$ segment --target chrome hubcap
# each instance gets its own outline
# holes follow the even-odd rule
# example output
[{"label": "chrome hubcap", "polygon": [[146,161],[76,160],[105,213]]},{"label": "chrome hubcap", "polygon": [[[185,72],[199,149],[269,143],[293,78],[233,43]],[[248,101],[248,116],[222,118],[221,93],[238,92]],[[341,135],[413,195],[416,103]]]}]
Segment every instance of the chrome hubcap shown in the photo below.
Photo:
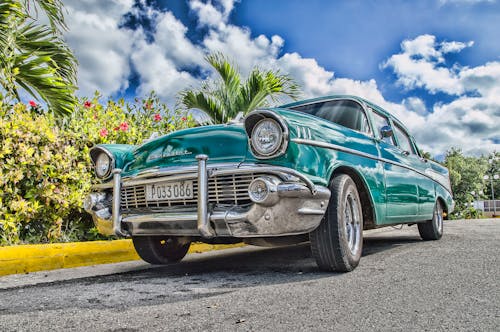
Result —
[{"label": "chrome hubcap", "polygon": [[442,233],[443,227],[443,211],[440,204],[436,202],[436,206],[434,212],[433,220],[436,228],[440,235]]},{"label": "chrome hubcap", "polygon": [[344,211],[344,218],[346,229],[346,236],[349,248],[352,254],[352,255],[356,255],[359,249],[361,236],[361,227],[359,209],[359,202],[349,194],[347,197],[345,206]]}]

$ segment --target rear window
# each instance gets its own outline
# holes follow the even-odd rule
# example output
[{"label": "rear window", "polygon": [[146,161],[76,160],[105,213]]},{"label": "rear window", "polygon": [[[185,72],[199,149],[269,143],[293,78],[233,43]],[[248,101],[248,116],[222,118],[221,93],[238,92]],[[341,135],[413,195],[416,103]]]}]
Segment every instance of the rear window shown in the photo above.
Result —
[{"label": "rear window", "polygon": [[350,100],[334,100],[332,101],[318,102],[316,103],[291,107],[290,109],[317,116],[332,122],[357,131],[368,133],[370,133],[370,128],[365,114],[361,106],[357,102]]}]

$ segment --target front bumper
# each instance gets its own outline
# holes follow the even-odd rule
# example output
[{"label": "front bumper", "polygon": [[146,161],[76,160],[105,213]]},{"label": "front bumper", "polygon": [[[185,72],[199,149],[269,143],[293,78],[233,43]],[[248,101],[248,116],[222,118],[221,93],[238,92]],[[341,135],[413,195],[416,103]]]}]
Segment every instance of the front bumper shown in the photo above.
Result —
[{"label": "front bumper", "polygon": [[[307,178],[295,170],[282,167],[263,165],[238,165],[231,167],[207,166],[207,156],[199,155],[196,170],[191,167],[169,171],[156,171],[132,178],[122,179],[120,170],[115,170],[112,183],[95,186],[102,191],[91,193],[85,202],[85,209],[91,214],[98,229],[102,234],[124,236],[151,235],[191,236],[207,238],[218,237],[236,237],[240,238],[282,236],[308,233],[316,228],[320,223],[328,205],[330,191],[326,187],[315,185]],[[120,193],[123,186],[145,182],[150,183],[161,176],[162,181],[170,179],[174,180],[196,178],[198,191],[196,206],[160,211],[142,211],[138,213],[121,214],[120,205]],[[211,177],[227,174],[243,174],[256,171],[271,175],[276,181],[272,199],[262,203],[253,203],[241,205],[208,205],[208,181]]]}]

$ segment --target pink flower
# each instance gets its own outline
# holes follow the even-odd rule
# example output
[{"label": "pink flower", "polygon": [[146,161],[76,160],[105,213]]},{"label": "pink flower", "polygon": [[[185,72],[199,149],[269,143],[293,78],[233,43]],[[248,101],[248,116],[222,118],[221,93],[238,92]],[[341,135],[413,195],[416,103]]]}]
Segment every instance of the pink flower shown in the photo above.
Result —
[{"label": "pink flower", "polygon": [[101,128],[103,129],[99,130],[99,135],[102,137],[106,137],[108,134],[108,130],[105,128]]},{"label": "pink flower", "polygon": [[30,99],[29,104],[31,107],[36,107],[37,105],[35,101],[31,100]]},{"label": "pink flower", "polygon": [[92,105],[93,104],[89,101],[85,101],[84,103],[84,107],[86,108],[90,108]]},{"label": "pink flower", "polygon": [[155,114],[154,117],[154,121],[158,122],[161,121],[162,118],[160,114]]},{"label": "pink flower", "polygon": [[119,127],[119,129],[123,131],[127,131],[129,127],[128,123],[126,122],[122,122]]},{"label": "pink flower", "polygon": [[187,121],[187,118],[186,117],[182,117],[181,120],[182,121]]}]

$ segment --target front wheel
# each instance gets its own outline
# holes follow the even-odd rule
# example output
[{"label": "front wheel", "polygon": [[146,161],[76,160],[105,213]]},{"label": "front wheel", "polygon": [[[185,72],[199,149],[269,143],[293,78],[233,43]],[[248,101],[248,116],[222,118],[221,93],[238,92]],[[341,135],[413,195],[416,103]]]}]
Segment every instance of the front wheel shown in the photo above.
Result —
[{"label": "front wheel", "polygon": [[331,195],[328,208],[319,226],[310,235],[312,253],[321,270],[344,272],[352,271],[359,263],[361,257],[363,242],[362,232],[363,226],[363,218],[360,198],[354,181],[347,175],[342,174],[335,177],[330,185]]},{"label": "front wheel", "polygon": [[424,223],[419,223],[418,226],[419,234],[423,240],[438,240],[442,237],[443,231],[443,208],[441,202],[438,200],[435,205],[432,219]]},{"label": "front wheel", "polygon": [[138,236],[132,238],[135,249],[138,255],[145,261],[151,264],[166,264],[180,261],[187,253],[191,244],[189,238],[180,237],[158,236]]}]

